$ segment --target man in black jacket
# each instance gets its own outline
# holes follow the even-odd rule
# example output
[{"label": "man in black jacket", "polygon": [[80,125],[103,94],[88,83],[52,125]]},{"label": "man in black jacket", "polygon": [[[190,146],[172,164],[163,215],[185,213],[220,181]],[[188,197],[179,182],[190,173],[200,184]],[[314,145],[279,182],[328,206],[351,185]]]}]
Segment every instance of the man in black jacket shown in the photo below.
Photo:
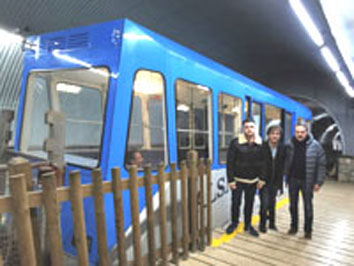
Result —
[{"label": "man in black jacket", "polygon": [[280,141],[282,133],[282,128],[278,125],[274,125],[267,128],[267,133],[268,141],[264,143],[262,147],[263,151],[263,154],[265,170],[264,175],[266,183],[260,190],[260,198],[261,202],[260,215],[260,222],[259,229],[262,233],[266,233],[267,229],[266,230],[267,213],[269,213],[269,229],[277,230],[275,223],[275,208],[277,192],[283,190],[283,180],[284,170],[286,155],[286,147]]},{"label": "man in black jacket", "polygon": [[258,233],[251,225],[253,205],[257,184],[260,186],[265,183],[260,179],[262,178],[263,164],[263,159],[261,147],[262,141],[260,137],[256,133],[256,129],[255,122],[251,119],[247,119],[243,121],[243,133],[236,138],[232,140],[229,146],[227,156],[227,175],[229,186],[232,191],[232,196],[231,223],[226,230],[226,234],[232,234],[238,226],[241,201],[243,191],[245,194],[244,217],[245,231],[247,231],[252,235],[258,237]]},{"label": "man in black jacket", "polygon": [[298,229],[298,203],[299,191],[301,191],[303,199],[305,216],[305,223],[304,230],[306,239],[311,239],[312,234],[313,212],[313,205],[312,201],[313,197],[313,191],[318,192],[324,181],[326,170],[326,162],[325,153],[321,145],[313,137],[308,131],[308,126],[304,123],[300,123],[296,125],[295,132],[295,136],[289,144],[289,155],[287,161],[287,181],[289,185],[290,206],[291,222],[291,227],[287,234],[293,235],[297,233]]}]

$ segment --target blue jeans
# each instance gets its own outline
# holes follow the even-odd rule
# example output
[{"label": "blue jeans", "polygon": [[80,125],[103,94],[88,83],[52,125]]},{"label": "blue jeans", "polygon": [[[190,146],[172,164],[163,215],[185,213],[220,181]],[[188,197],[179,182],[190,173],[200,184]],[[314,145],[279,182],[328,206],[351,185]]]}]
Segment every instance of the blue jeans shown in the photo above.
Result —
[{"label": "blue jeans", "polygon": [[313,186],[306,184],[305,180],[302,180],[294,178],[289,178],[289,190],[290,204],[289,208],[291,216],[291,228],[297,231],[298,229],[298,205],[299,191],[301,191],[303,200],[305,219],[304,231],[308,233],[312,233],[313,215],[313,205],[312,201],[313,197]]}]

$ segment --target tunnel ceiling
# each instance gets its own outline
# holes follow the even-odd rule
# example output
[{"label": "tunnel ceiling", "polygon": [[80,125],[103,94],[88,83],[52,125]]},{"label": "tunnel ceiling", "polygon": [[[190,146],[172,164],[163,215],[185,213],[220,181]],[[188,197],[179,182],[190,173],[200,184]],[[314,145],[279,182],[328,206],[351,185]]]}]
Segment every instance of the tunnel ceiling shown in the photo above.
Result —
[{"label": "tunnel ceiling", "polygon": [[[182,0],[178,1],[164,0],[145,1],[141,0],[128,0],[124,1],[114,0],[101,1],[97,0],[49,0],[45,1],[37,0],[1,0],[0,17],[0,26],[13,31],[18,30],[24,34],[35,34],[63,29],[126,17],[176,41],[268,86],[280,91],[284,87],[292,87],[296,78],[298,86],[331,90],[336,90],[344,95],[343,89],[338,83],[321,56],[319,50],[312,42],[295,16],[286,0],[224,0],[220,1],[204,0]],[[324,18],[323,13],[317,0],[306,1],[308,8],[322,32],[328,31],[328,26]]]}]

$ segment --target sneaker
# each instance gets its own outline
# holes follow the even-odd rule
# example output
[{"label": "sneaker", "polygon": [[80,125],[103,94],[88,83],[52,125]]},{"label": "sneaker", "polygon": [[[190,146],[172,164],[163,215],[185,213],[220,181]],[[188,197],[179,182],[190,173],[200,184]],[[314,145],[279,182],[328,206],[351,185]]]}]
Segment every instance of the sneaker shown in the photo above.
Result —
[{"label": "sneaker", "polygon": [[310,232],[305,232],[304,238],[310,240],[312,239],[312,233]]},{"label": "sneaker", "polygon": [[297,234],[297,230],[293,228],[292,228],[288,230],[288,234],[290,235],[293,235]]},{"label": "sneaker", "polygon": [[267,231],[266,226],[264,225],[259,225],[259,231],[263,233],[266,233]]},{"label": "sneaker", "polygon": [[238,226],[238,223],[236,222],[231,223],[229,226],[228,226],[226,230],[226,234],[231,234],[235,231]]},{"label": "sneaker", "polygon": [[246,228],[245,227],[245,231],[247,231],[250,235],[255,237],[259,237],[259,233],[251,226]]},{"label": "sneaker", "polygon": [[269,228],[271,230],[278,231],[277,227],[274,225],[270,225]]}]

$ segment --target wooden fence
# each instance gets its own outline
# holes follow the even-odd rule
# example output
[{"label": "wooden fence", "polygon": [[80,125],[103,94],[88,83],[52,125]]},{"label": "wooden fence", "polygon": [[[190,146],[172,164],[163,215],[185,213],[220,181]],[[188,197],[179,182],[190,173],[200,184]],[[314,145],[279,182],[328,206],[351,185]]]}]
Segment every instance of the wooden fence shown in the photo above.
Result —
[{"label": "wooden fence", "polygon": [[[211,243],[211,174],[210,161],[197,160],[196,152],[190,152],[188,161],[180,164],[179,171],[176,170],[176,164],[171,164],[169,173],[164,173],[164,165],[159,165],[157,175],[153,175],[149,166],[144,167],[144,177],[137,177],[137,168],[133,165],[129,171],[129,178],[125,179],[121,178],[120,169],[116,168],[112,169],[112,181],[103,181],[100,169],[92,170],[92,184],[81,184],[80,171],[74,171],[69,174],[69,187],[56,187],[56,177],[53,171],[41,173],[42,191],[28,191],[32,180],[30,163],[21,161],[10,164],[10,186],[11,196],[0,197],[0,213],[9,212],[13,215],[17,234],[21,260],[21,265],[32,266],[43,264],[41,251],[36,243],[31,215],[31,209],[44,206],[46,220],[47,243],[51,265],[64,265],[64,260],[59,221],[59,202],[71,201],[72,207],[75,245],[77,249],[78,265],[89,266],[83,203],[84,198],[94,196],[95,217],[91,217],[96,220],[98,248],[99,264],[103,266],[109,265],[109,251],[107,246],[104,204],[104,194],[113,193],[116,232],[117,244],[117,254],[119,265],[166,265],[170,263],[178,264],[180,258],[187,259],[190,251],[202,250]],[[130,194],[133,241],[134,261],[127,261],[126,244],[122,191],[129,190]],[[139,214],[138,187],[145,187],[147,219],[148,254],[144,257],[142,253]],[[159,216],[160,248],[156,247],[152,187],[153,183],[159,185]],[[170,209],[166,205],[165,185],[168,181],[170,185]],[[172,232],[167,232],[167,211],[170,211]],[[180,179],[181,194],[178,201],[177,184]],[[171,245],[167,242],[168,233],[171,233]],[[181,213],[177,213],[179,200],[181,205]],[[182,227],[182,236],[178,234],[178,226]],[[180,216],[182,224],[178,224]]]}]

